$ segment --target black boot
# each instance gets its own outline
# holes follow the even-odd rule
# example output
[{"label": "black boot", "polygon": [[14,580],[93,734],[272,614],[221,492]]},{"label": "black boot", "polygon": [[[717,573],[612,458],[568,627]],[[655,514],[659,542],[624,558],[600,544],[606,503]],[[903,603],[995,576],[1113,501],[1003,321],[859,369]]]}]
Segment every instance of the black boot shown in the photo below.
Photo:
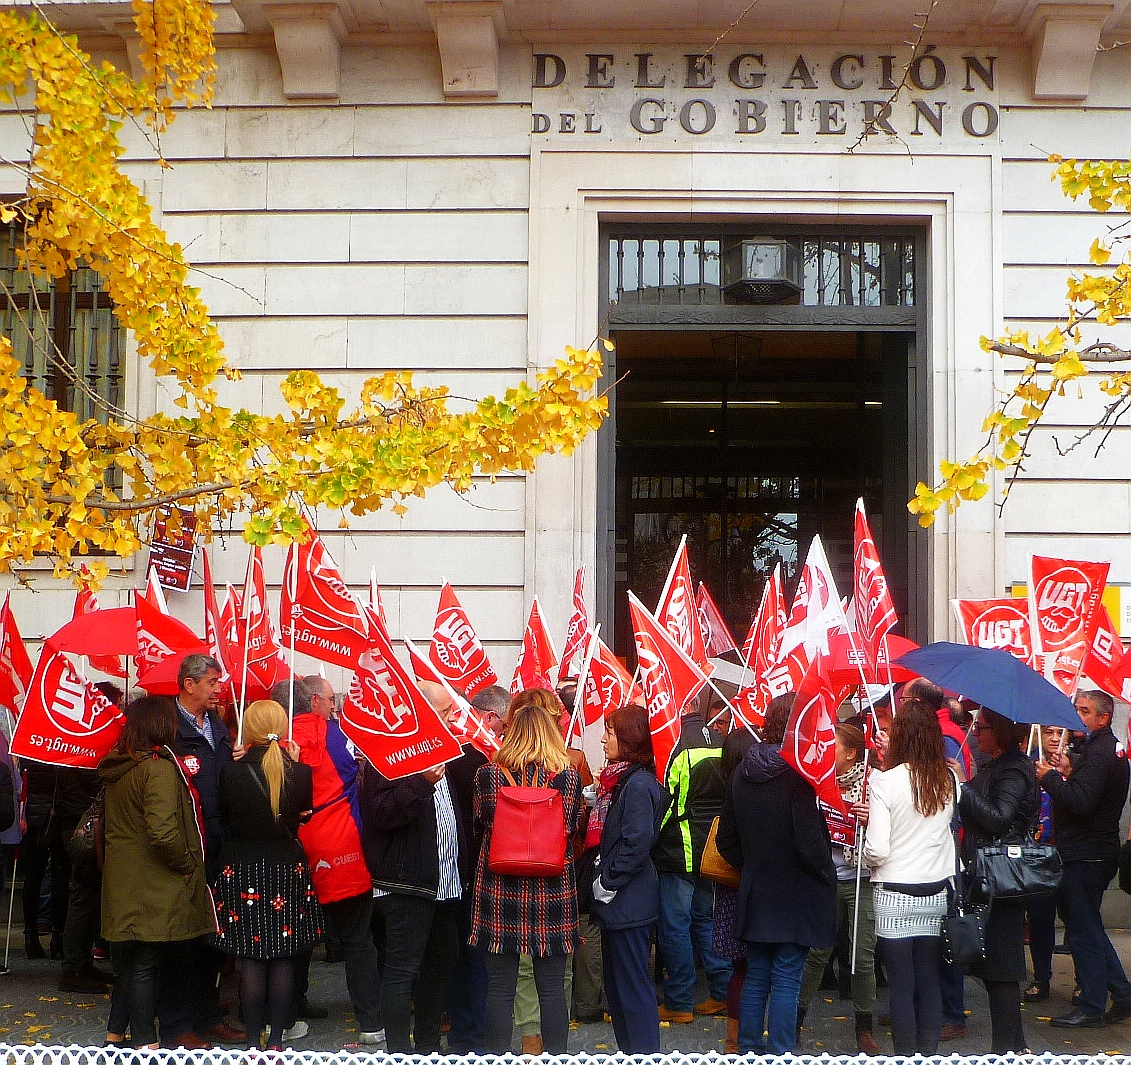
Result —
[{"label": "black boot", "polygon": [[45,958],[46,954],[36,934],[24,935],[26,957],[30,960],[40,960]]},{"label": "black boot", "polygon": [[805,1019],[807,1010],[799,1005],[797,1013],[797,1029],[796,1027],[797,1042],[800,1043],[801,1034]]},{"label": "black boot", "polygon": [[858,1052],[868,1055],[878,1055],[880,1051],[873,1034],[873,1016],[871,1012],[855,1011],[855,1028]]}]

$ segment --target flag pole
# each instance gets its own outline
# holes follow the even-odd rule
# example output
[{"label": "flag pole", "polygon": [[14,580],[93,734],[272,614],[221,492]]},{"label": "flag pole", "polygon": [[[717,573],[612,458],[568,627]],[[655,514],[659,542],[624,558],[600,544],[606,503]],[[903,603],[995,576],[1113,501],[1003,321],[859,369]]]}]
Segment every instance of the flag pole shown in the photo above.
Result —
[{"label": "flag pole", "polygon": [[[862,877],[862,862],[861,825],[858,818],[855,833],[856,859],[856,868],[851,959],[850,971],[852,975],[856,975],[860,897]],[[865,745],[863,764],[864,768],[861,802],[866,801],[867,787],[868,765],[870,749]]]},{"label": "flag pole", "polygon": [[248,670],[248,662],[250,647],[250,626],[248,584],[254,557],[252,553],[249,558],[247,575],[245,581],[243,600],[241,607],[241,613],[243,624],[243,651],[242,655],[240,695],[238,705],[237,736],[237,747],[242,744]]},{"label": "flag pole", "polygon": [[667,597],[670,587],[673,582],[678,561],[686,543],[687,535],[683,534],[673,560],[657,605],[662,604]]},{"label": "flag pole", "polygon": [[289,670],[288,695],[289,700],[288,717],[288,733],[287,737],[288,745],[293,742],[294,701],[295,681],[295,602],[297,595],[298,569],[297,549],[293,543],[287,552],[295,551],[294,563],[286,573],[291,612],[289,640]]},{"label": "flag pole", "polygon": [[566,742],[567,748],[573,738],[574,731],[584,704],[584,687],[602,624],[598,622],[590,632],[585,653],[575,689],[574,706],[566,736]]},{"label": "flag pole", "polygon": [[[769,594],[771,581],[773,580],[773,572],[766,581],[763,588],[762,598],[754,617],[755,625],[760,617],[767,598]],[[740,691],[744,688],[745,684],[746,675],[750,668],[750,661],[747,655],[743,653],[743,669],[740,677],[739,688]],[[750,640],[750,655],[755,653],[754,641]]]},{"label": "flag pole", "polygon": [[9,961],[14,904],[15,883],[18,872],[19,855],[17,851],[13,858],[7,919],[7,925],[3,967],[7,970]]}]

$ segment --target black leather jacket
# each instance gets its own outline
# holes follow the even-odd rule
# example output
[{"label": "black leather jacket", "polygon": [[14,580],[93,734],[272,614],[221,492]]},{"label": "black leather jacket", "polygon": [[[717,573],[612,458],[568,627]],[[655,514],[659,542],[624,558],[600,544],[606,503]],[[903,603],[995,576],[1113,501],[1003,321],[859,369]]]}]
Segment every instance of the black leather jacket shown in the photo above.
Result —
[{"label": "black leather jacket", "polygon": [[959,803],[959,810],[963,830],[963,857],[968,863],[977,848],[993,841],[1020,842],[1033,837],[1040,811],[1040,789],[1037,783],[1032,762],[1020,749],[1011,747],[981,769],[972,780],[962,785]]}]

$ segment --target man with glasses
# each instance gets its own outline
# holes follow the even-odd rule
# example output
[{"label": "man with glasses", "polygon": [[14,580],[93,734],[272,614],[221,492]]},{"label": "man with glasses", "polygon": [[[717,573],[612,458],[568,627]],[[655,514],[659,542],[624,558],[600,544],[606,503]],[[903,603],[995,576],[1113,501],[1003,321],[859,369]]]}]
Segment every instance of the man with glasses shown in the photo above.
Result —
[{"label": "man with glasses", "polygon": [[1071,1028],[1097,1028],[1131,1018],[1131,986],[1103,924],[1101,909],[1104,892],[1117,871],[1120,838],[1119,823],[1128,792],[1129,768],[1127,759],[1121,755],[1111,725],[1115,703],[1107,693],[1096,690],[1079,692],[1074,705],[1089,734],[1079,758],[1072,764],[1062,755],[1042,756],[1035,769],[1042,788],[1050,795],[1056,845],[1064,864],[1059,899],[1080,990],[1078,1006],[1069,1013],[1052,1019],[1052,1026]]}]

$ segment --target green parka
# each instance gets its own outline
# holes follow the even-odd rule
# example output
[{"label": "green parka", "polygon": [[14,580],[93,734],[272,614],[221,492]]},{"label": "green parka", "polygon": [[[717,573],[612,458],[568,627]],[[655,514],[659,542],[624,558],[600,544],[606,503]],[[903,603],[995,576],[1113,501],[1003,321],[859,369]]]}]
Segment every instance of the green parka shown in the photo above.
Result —
[{"label": "green parka", "polygon": [[99,763],[99,772],[105,787],[105,858],[102,894],[102,935],[111,942],[131,941],[162,942],[186,940],[217,931],[216,916],[205,875],[202,839],[188,784],[168,747],[134,756],[114,749]]}]

